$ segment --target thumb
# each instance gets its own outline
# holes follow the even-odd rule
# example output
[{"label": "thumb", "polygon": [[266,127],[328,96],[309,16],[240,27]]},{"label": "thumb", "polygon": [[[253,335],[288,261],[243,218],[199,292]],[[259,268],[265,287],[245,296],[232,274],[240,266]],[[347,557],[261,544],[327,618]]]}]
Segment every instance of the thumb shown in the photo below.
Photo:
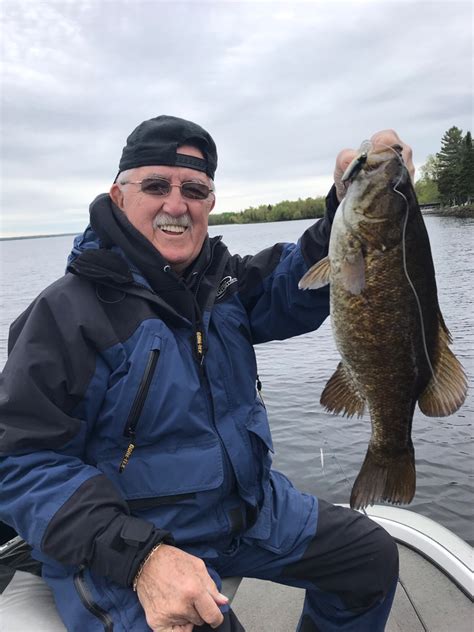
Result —
[{"label": "thumb", "polygon": [[347,148],[340,151],[336,159],[336,163],[334,171],[334,180],[336,188],[336,192],[339,202],[341,202],[345,195],[347,190],[347,184],[342,182],[342,177],[346,169],[357,154],[356,150]]},{"label": "thumb", "polygon": [[208,587],[208,591],[211,596],[218,605],[225,605],[229,603],[229,598],[223,594],[219,592],[219,591],[214,581],[211,578]]},{"label": "thumb", "polygon": [[212,595],[217,604],[221,605],[225,605],[229,603],[229,598],[223,594],[219,592],[216,592],[216,593]]}]

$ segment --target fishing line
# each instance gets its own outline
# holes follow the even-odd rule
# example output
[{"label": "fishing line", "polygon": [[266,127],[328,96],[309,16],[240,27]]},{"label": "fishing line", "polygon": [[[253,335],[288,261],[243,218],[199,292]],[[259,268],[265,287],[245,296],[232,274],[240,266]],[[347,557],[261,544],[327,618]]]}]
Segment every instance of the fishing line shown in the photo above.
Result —
[{"label": "fishing line", "polygon": [[[413,600],[404,582],[399,574],[397,582],[401,587],[410,603],[417,618],[423,629],[423,632],[429,632],[429,629],[421,613],[416,605]],[[347,484],[349,488],[351,488],[351,484],[334,451],[332,451],[332,456],[340,470],[341,473]],[[366,518],[370,518],[370,517],[363,506],[362,508],[358,510],[364,514]],[[323,442],[328,443],[325,437]]]},{"label": "fishing line", "polygon": [[429,629],[426,624],[419,610],[410,595],[405,585],[399,576],[398,578],[398,582],[402,588],[412,607],[420,623],[423,628],[424,632],[429,632]]},{"label": "fishing line", "polygon": [[[402,256],[404,273],[415,297],[416,302],[419,314],[423,345],[424,350],[427,361],[433,377],[436,380],[435,374],[428,351],[426,337],[426,333],[424,324],[422,307],[420,300],[413,283],[409,275],[407,267],[406,246],[406,231],[409,215],[409,203],[407,197],[397,188],[403,180],[403,169],[398,180],[393,187],[393,191],[399,195],[404,199],[406,207],[406,211],[402,231]],[[402,166],[406,169],[406,166],[400,154],[392,147],[383,143],[375,143],[387,148],[394,153]]]},{"label": "fishing line", "polygon": [[[349,479],[339,460],[338,460],[336,452],[329,443],[325,436],[323,434],[322,430],[318,430],[318,432],[321,436],[324,444],[327,449],[326,454],[328,452],[335,462],[341,473],[343,480],[347,485],[349,492],[352,488],[352,484]],[[324,476],[327,478],[326,473],[324,467],[324,451],[322,447],[320,447],[321,470],[322,470]],[[299,433],[309,438],[314,438],[306,432],[300,430]],[[369,517],[364,507],[359,510],[363,512],[366,517]]]},{"label": "fishing line", "polygon": [[[429,632],[429,628],[424,620],[422,615],[412,598],[399,573],[397,582],[401,587],[410,603],[417,618],[423,629],[423,632]],[[331,447],[327,439],[323,436],[324,443],[330,448],[332,456],[350,490],[351,488],[351,484],[346,474],[339,461],[335,452]],[[364,514],[366,518],[371,518],[363,506],[359,511]],[[323,468],[323,472],[326,477],[323,466]],[[320,448],[321,453],[322,455],[322,448]]]}]

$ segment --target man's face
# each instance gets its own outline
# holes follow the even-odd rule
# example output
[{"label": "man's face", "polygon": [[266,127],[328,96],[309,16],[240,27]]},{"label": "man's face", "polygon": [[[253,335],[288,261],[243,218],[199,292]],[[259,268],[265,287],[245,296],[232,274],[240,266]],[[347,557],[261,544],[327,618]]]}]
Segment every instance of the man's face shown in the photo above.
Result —
[{"label": "man's face", "polygon": [[[148,239],[169,263],[174,271],[179,274],[194,261],[200,252],[208,230],[208,216],[215,203],[215,197],[212,192],[206,200],[193,200],[183,197],[179,187],[174,186],[168,195],[161,197],[142,192],[139,184],[120,184],[121,177],[118,182],[112,185],[110,195],[115,204],[123,211],[132,225]],[[161,177],[176,185],[189,181],[198,182],[211,186],[211,181],[205,173],[184,167],[162,166],[142,166],[127,172],[127,182],[133,182],[152,177]],[[191,146],[183,146],[178,149],[178,153],[204,158],[199,149]]]}]

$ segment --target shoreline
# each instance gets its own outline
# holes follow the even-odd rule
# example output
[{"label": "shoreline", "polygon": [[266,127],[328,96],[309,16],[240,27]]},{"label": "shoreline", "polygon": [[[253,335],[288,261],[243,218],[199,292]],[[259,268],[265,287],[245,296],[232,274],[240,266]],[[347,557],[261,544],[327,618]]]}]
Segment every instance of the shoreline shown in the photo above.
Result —
[{"label": "shoreline", "polygon": [[[474,218],[474,204],[464,206],[428,208],[421,211],[423,215],[433,215],[446,217],[469,218]],[[68,236],[74,236],[80,233],[76,232],[67,232],[69,233],[47,234],[28,235],[7,237],[0,237],[0,242],[7,241],[30,239],[48,238]],[[222,224],[208,224],[211,226],[216,226],[237,225],[224,223]],[[245,222],[248,224],[269,223],[267,222]],[[285,221],[298,221],[296,220],[289,219]],[[304,221],[309,218],[303,218],[300,221]],[[313,219],[318,219],[317,217]]]},{"label": "shoreline", "polygon": [[0,242],[3,241],[21,240],[28,239],[51,238],[56,237],[70,236],[80,234],[77,232],[72,232],[70,233],[46,234],[27,235],[19,236],[4,237],[0,237]]},{"label": "shoreline", "polygon": [[446,207],[442,207],[422,210],[422,215],[433,215],[445,217],[470,218],[474,218],[474,204],[464,206]]}]

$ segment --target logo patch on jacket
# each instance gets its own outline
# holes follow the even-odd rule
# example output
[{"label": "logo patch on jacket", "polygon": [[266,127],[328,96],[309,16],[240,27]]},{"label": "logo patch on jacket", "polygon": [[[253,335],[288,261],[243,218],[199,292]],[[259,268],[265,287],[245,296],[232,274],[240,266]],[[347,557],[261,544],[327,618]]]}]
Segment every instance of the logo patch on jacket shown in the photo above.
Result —
[{"label": "logo patch on jacket", "polygon": [[229,287],[238,281],[238,279],[234,277],[230,276],[225,276],[221,281],[218,287],[216,294],[216,300],[218,300],[223,297]]}]

